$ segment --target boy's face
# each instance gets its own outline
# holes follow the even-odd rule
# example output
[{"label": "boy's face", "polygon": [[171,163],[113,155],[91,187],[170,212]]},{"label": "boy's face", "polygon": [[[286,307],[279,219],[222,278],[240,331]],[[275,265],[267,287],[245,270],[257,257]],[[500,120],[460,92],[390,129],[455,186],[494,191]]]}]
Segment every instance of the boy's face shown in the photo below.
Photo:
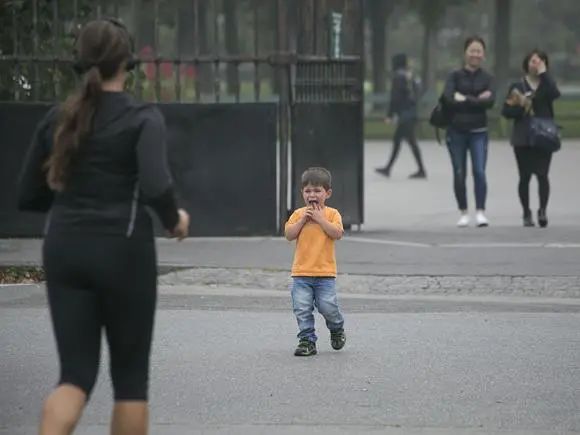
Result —
[{"label": "boy's face", "polygon": [[304,201],[307,206],[317,204],[321,207],[325,206],[325,201],[330,197],[332,193],[331,189],[327,190],[322,186],[316,186],[309,184],[302,188],[302,193]]}]

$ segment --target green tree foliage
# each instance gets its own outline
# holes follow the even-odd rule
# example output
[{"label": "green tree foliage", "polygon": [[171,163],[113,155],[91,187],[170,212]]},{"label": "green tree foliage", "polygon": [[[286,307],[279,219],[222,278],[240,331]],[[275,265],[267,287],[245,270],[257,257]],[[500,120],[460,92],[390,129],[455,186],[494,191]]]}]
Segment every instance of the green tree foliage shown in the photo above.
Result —
[{"label": "green tree foliage", "polygon": [[512,4],[512,0],[495,0],[494,47],[495,65],[494,69],[497,87],[501,88],[507,85],[507,81],[509,72],[511,40],[511,26]]},{"label": "green tree foliage", "polygon": [[[76,5],[72,2],[61,2],[41,0],[13,0],[0,3],[0,50],[2,55],[9,56],[9,60],[0,61],[0,99],[5,100],[15,99],[20,100],[48,100],[57,99],[64,89],[68,89],[74,86],[75,78],[66,59],[70,57],[76,25],[85,20],[95,12],[93,2],[89,0],[77,0]],[[21,61],[17,56],[24,56],[56,59],[49,61],[35,62]]]},{"label": "green tree foliage", "polygon": [[569,30],[574,33],[577,38],[580,39],[580,8],[577,0],[560,0],[556,1],[552,0],[538,0],[538,7],[541,13],[555,21],[559,21]]},{"label": "green tree foliage", "polygon": [[366,0],[365,6],[368,22],[369,20],[371,35],[371,53],[372,75],[373,89],[375,93],[384,93],[386,89],[387,53],[386,47],[387,21],[394,9],[395,3],[391,0]]},{"label": "green tree foliage", "polygon": [[448,8],[452,6],[463,5],[473,0],[409,0],[409,4],[411,8],[418,16],[423,26],[424,31],[423,36],[421,60],[422,66],[422,78],[424,89],[432,89],[435,83],[435,78],[436,66],[434,65],[435,59],[434,52],[437,35]]}]

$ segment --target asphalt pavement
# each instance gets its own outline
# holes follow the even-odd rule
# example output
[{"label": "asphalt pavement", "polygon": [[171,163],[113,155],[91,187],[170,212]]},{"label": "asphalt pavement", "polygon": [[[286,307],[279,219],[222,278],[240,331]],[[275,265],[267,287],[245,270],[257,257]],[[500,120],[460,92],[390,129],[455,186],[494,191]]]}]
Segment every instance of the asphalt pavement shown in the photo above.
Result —
[{"label": "asphalt pavement", "polygon": [[[161,269],[159,305],[152,356],[151,387],[152,435],[203,434],[383,434],[394,435],[567,434],[580,433],[580,209],[577,188],[579,181],[580,143],[567,143],[553,159],[549,228],[522,228],[516,189],[516,165],[510,148],[505,142],[491,142],[489,157],[489,228],[454,228],[457,217],[451,186],[451,170],[446,150],[432,143],[422,144],[429,177],[426,181],[406,179],[415,169],[409,152],[405,148],[390,180],[372,170],[386,159],[387,143],[371,142],[365,148],[365,223],[337,244],[340,302],[345,314],[348,342],[343,352],[332,351],[323,322],[317,315],[320,354],[311,358],[294,358],[296,325],[290,306],[288,290],[292,245],[281,238],[194,238],[181,243],[158,239]],[[35,434],[41,400],[57,379],[56,355],[42,286],[2,286],[0,294],[0,435]],[[100,378],[77,433],[83,435],[106,434],[111,402],[105,348]],[[0,240],[0,264],[39,264],[40,240]],[[534,182],[531,197],[537,202]]]}]

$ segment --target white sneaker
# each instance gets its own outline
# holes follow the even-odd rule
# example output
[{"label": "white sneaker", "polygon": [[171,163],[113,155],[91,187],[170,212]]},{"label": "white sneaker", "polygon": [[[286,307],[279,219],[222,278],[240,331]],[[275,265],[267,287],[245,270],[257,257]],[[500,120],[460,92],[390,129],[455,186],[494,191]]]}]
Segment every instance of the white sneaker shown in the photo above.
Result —
[{"label": "white sneaker", "polygon": [[489,226],[489,222],[485,215],[484,215],[483,211],[478,211],[476,212],[476,216],[475,218],[477,227],[485,227]]},{"label": "white sneaker", "polygon": [[467,214],[462,214],[460,218],[457,223],[457,226],[460,227],[465,227],[469,226],[470,222],[470,216]]}]

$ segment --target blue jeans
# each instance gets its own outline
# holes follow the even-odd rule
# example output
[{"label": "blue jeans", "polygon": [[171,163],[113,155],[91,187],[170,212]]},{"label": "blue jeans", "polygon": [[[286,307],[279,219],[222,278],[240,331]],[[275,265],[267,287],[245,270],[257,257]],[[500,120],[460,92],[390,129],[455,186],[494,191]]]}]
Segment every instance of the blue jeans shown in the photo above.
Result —
[{"label": "blue jeans", "polygon": [[327,327],[332,333],[343,329],[344,324],[344,320],[338,306],[335,284],[335,278],[315,277],[294,277],[291,293],[294,314],[296,315],[299,330],[298,337],[300,339],[305,338],[315,343],[317,339],[315,332],[315,321],[313,312],[315,305],[319,312],[325,319]]},{"label": "blue jeans", "polygon": [[485,174],[488,148],[488,132],[461,132],[448,128],[446,140],[453,168],[454,190],[459,210],[467,210],[466,175],[467,153],[468,149],[471,157],[476,205],[477,210],[485,210],[485,205],[487,192],[486,173]]}]

